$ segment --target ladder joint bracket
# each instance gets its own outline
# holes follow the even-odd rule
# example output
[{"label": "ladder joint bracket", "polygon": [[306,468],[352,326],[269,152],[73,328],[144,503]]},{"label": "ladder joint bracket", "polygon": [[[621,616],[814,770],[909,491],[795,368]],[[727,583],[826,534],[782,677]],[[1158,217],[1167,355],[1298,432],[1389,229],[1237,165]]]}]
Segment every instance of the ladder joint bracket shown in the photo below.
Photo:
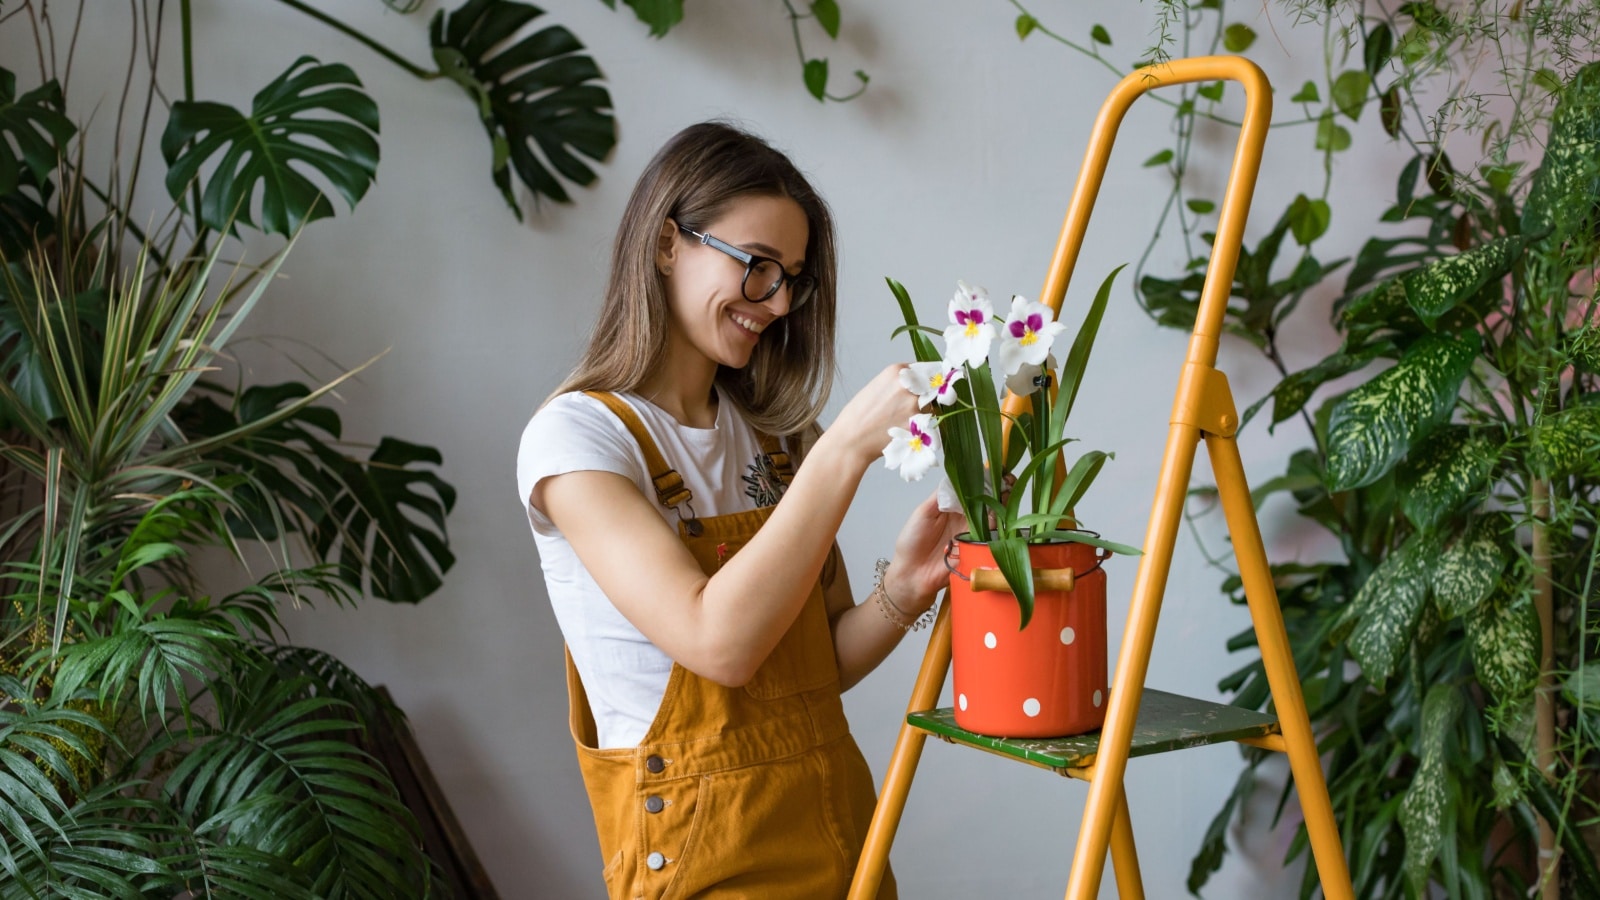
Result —
[{"label": "ladder joint bracket", "polygon": [[1231,437],[1238,431],[1239,419],[1228,382],[1224,373],[1212,366],[1189,362],[1183,368],[1171,420],[1172,423],[1193,427],[1203,433],[1223,437]]}]

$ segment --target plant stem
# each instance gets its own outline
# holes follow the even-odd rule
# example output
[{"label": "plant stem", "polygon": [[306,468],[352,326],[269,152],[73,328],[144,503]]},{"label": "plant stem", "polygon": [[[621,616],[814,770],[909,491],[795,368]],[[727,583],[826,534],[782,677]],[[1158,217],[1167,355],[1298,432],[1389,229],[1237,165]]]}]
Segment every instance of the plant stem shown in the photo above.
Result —
[{"label": "plant stem", "polygon": [[[1535,697],[1535,764],[1539,776],[1548,780],[1553,778],[1555,763],[1554,704],[1552,671],[1553,665],[1553,584],[1550,573],[1551,559],[1548,524],[1551,515],[1550,484],[1546,478],[1534,478],[1531,491],[1534,520],[1532,528],[1532,546],[1535,593],[1534,602],[1540,628],[1539,676]],[[1560,900],[1559,854],[1553,823],[1541,817],[1539,824],[1539,858],[1541,870],[1541,895],[1544,900]]]},{"label": "plant stem", "polygon": [[[299,0],[277,0],[280,2],[329,26],[373,50],[377,54],[394,63],[414,76],[423,80],[432,80],[442,77],[442,73],[422,68],[387,47],[341,21]],[[184,0],[185,11],[189,0]]]}]

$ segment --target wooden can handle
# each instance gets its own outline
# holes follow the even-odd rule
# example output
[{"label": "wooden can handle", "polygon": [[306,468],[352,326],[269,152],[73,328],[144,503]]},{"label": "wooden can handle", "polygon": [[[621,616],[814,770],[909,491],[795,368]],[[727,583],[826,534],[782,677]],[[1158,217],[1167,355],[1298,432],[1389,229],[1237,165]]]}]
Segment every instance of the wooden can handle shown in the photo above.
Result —
[{"label": "wooden can handle", "polygon": [[[1060,569],[1033,569],[1035,591],[1071,591],[1074,585],[1074,572],[1070,567]],[[976,568],[971,575],[972,591],[997,591],[1011,593],[1011,589],[1007,583],[1002,572],[996,568]]]}]

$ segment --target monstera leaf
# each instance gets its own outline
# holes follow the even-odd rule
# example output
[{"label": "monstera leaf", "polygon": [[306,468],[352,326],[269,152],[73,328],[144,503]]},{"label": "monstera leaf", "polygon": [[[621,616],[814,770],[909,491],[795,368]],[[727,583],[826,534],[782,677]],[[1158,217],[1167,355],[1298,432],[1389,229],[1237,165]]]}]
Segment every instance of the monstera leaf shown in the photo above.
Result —
[{"label": "monstera leaf", "polygon": [[364,93],[354,71],[341,64],[321,64],[310,56],[302,56],[274,81],[255,95],[249,116],[225,104],[210,102],[176,102],[160,145],[169,167],[165,185],[173,198],[181,202],[187,189],[208,162],[216,160],[202,192],[200,219],[208,228],[230,230],[234,221],[255,226],[252,209],[258,183],[261,188],[261,230],[288,236],[304,222],[332,215],[333,211],[323,192],[299,167],[308,168],[321,176],[353,207],[364,195],[374,179],[379,155],[377,105]]},{"label": "monstera leaf", "polygon": [[20,97],[16,96],[15,74],[0,67],[0,196],[11,194],[20,184],[24,167],[31,172],[36,183],[43,184],[66,151],[66,143],[77,131],[62,113],[62,93],[57,81],[51,80]]},{"label": "monstera leaf", "polygon": [[602,78],[600,69],[569,30],[561,27],[545,28],[512,42],[518,30],[544,13],[537,7],[508,0],[470,0],[452,13],[438,12],[430,26],[434,58],[442,73],[461,85],[478,106],[479,116],[493,144],[492,178],[519,219],[522,215],[510,182],[511,169],[536,196],[567,203],[570,198],[557,175],[579,185],[590,185],[597,176],[578,156],[599,162],[617,142],[609,92],[595,82]]}]

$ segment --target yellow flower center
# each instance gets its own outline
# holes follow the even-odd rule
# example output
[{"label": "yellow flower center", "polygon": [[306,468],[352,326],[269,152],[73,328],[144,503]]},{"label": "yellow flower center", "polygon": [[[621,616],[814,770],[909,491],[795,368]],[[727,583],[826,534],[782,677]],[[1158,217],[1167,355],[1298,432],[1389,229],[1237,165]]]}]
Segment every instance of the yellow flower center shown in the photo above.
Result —
[{"label": "yellow flower center", "polygon": [[941,373],[933,375],[930,381],[930,386],[937,389],[943,387],[945,384],[945,376]]},{"label": "yellow flower center", "polygon": [[965,336],[970,338],[975,336],[979,330],[978,324],[974,321],[969,321],[965,328]]},{"label": "yellow flower center", "polygon": [[1028,346],[1036,343],[1038,334],[1029,328],[1024,335],[1019,341],[1019,344],[1023,346]]},{"label": "yellow flower center", "polygon": [[912,451],[922,451],[925,447],[923,440],[920,436],[915,436],[909,441],[909,446]]}]

